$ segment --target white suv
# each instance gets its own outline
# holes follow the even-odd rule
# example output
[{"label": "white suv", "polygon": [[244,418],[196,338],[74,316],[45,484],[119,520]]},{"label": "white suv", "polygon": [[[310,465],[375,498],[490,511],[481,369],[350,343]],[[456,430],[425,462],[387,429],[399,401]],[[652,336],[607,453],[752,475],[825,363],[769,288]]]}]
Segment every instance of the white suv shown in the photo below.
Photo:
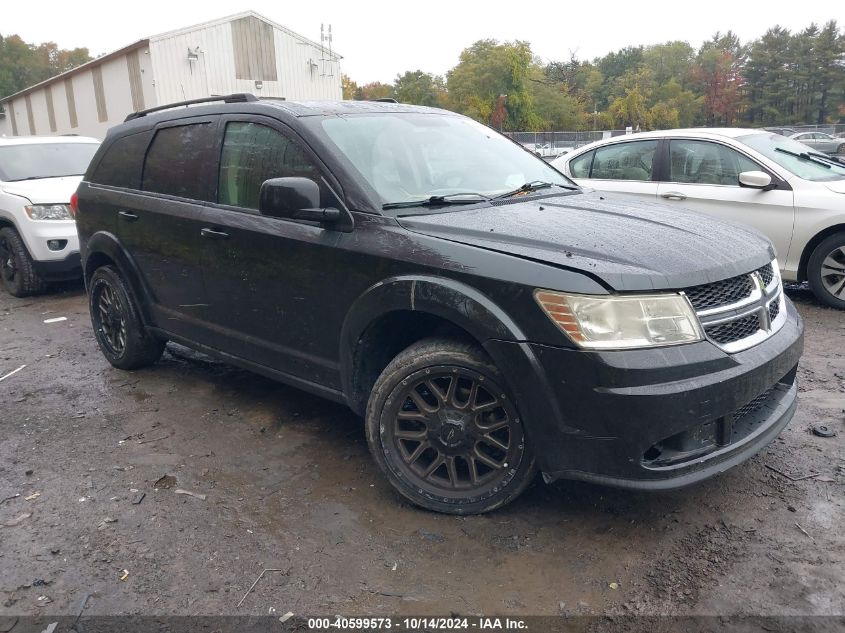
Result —
[{"label": "white suv", "polygon": [[551,163],[581,185],[602,191],[623,193],[649,200],[660,200],[672,205],[752,226],[768,237],[775,246],[783,280],[794,282],[808,281],[816,297],[830,306],[845,310],[845,165],[796,141],[765,130],[739,129],[690,129],[642,133],[616,137],[587,145]]},{"label": "white suv", "polygon": [[70,137],[0,137],[0,278],[5,289],[14,296],[23,297],[42,290],[46,282],[72,278],[81,276],[78,238],[70,200],[100,143],[95,138]]}]

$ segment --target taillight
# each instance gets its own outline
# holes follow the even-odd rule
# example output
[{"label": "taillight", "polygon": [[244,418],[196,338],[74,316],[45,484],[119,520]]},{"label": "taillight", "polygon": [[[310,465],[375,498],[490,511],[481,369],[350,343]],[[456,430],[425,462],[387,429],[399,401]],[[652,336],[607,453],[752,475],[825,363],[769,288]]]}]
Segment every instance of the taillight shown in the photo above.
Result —
[{"label": "taillight", "polygon": [[70,210],[72,215],[75,220],[78,213],[78,197],[77,193],[72,193],[70,200]]}]

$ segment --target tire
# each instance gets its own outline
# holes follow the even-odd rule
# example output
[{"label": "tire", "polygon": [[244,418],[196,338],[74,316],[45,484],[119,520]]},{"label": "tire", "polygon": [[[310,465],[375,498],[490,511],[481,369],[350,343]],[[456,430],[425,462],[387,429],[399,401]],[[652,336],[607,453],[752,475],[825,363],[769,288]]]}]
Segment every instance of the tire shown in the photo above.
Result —
[{"label": "tire", "polygon": [[836,153],[838,155],[845,155],[845,143],[843,143],[838,146]]},{"label": "tire", "polygon": [[533,455],[514,401],[502,375],[484,352],[476,345],[445,338],[428,338],[411,345],[391,361],[376,381],[368,402],[365,422],[368,445],[376,462],[394,488],[414,504],[433,511],[461,515],[487,512],[503,506],[518,497],[534,479],[537,471]]},{"label": "tire", "polygon": [[845,232],[840,232],[827,237],[815,248],[808,261],[807,274],[809,285],[817,299],[831,307],[839,309],[845,309]]},{"label": "tire", "polygon": [[116,368],[127,370],[135,369],[154,364],[161,356],[165,347],[165,342],[155,337],[147,331],[142,322],[126,283],[115,267],[103,266],[95,271],[88,285],[89,309],[96,340],[104,356]]},{"label": "tire", "polygon": [[31,257],[17,230],[11,227],[5,227],[0,230],[0,278],[5,289],[12,295],[16,297],[25,297],[44,291],[45,283],[36,271]]}]

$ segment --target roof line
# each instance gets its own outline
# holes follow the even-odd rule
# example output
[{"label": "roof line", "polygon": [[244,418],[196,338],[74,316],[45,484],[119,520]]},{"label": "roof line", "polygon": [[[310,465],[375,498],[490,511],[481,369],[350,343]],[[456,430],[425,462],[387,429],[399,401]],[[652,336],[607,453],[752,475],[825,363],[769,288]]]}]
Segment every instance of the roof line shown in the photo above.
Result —
[{"label": "roof line", "polygon": [[[247,10],[242,12],[211,20],[201,23],[169,31],[148,37],[149,41],[156,41],[170,37],[187,33],[204,28],[217,25],[224,24],[233,20],[245,17],[255,17],[267,23],[293,37],[305,43],[318,48],[324,48],[322,45],[306,37],[301,35],[253,10]],[[332,51],[332,56],[338,59],[343,59],[342,55]]]},{"label": "roof line", "polygon": [[144,46],[149,43],[149,39],[142,39],[115,51],[100,56],[81,65],[59,74],[7,96],[0,97],[0,103],[4,103],[32,92],[63,80],[75,74],[83,71],[89,68]]}]

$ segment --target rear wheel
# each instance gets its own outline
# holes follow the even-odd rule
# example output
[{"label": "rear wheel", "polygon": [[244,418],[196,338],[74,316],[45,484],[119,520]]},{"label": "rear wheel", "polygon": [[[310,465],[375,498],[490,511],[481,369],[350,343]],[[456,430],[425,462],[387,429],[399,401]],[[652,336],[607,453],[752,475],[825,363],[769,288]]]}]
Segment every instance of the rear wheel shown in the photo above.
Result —
[{"label": "rear wheel", "polygon": [[117,270],[111,266],[104,266],[95,271],[89,283],[89,309],[96,339],[103,354],[112,365],[121,369],[135,369],[152,364],[160,358],[164,350],[165,342],[156,338],[145,329],[126,283]]},{"label": "rear wheel", "polygon": [[371,452],[392,485],[404,496],[419,506],[435,511],[458,514],[483,513],[502,506],[516,498],[532,482],[536,468],[519,413],[500,372],[482,350],[474,345],[447,339],[425,339],[404,350],[388,365],[376,382],[369,400],[366,418],[367,438]]},{"label": "rear wheel", "polygon": [[845,231],[830,236],[823,240],[815,249],[809,259],[807,269],[808,282],[816,297],[825,304],[838,309],[845,309]]},{"label": "rear wheel", "polygon": [[34,268],[33,261],[22,239],[16,230],[11,227],[0,228],[0,278],[5,289],[12,295],[16,297],[23,297],[38,293],[44,289],[45,284]]}]

